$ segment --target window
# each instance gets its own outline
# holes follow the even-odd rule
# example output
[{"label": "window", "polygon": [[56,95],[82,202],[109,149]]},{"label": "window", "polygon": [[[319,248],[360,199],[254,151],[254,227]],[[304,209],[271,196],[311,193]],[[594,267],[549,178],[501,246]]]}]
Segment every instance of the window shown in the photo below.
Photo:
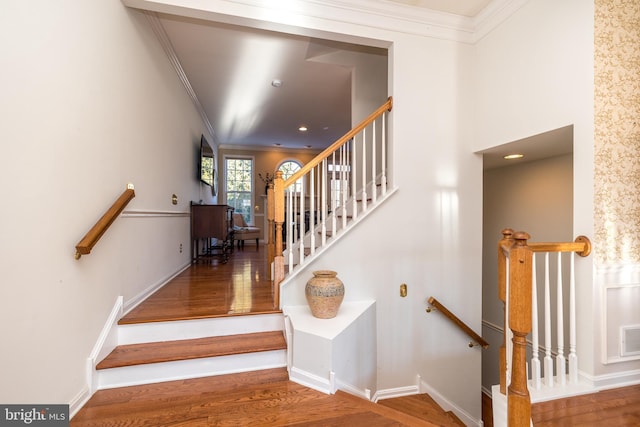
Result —
[{"label": "window", "polygon": [[254,162],[252,158],[236,158],[229,157],[225,159],[225,177],[226,201],[228,205],[234,208],[236,213],[241,213],[247,223],[252,224],[253,220],[252,216],[253,212],[253,168]]},{"label": "window", "polygon": [[[283,162],[278,168],[277,170],[283,172],[283,179],[286,180],[294,174],[301,169],[301,165],[297,162],[292,160],[288,160]],[[302,190],[302,178],[295,183],[293,187],[293,191],[300,193]]]},{"label": "window", "polygon": [[344,197],[344,191],[349,192],[349,178],[351,170],[350,165],[329,164],[327,165],[328,171],[328,177],[330,181],[331,201],[331,205],[337,207],[341,205],[341,201]]}]

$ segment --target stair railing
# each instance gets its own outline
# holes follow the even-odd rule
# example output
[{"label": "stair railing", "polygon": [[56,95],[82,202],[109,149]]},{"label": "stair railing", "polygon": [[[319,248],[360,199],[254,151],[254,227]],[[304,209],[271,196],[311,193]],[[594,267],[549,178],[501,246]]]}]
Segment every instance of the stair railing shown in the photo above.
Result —
[{"label": "stair railing", "polygon": [[469,343],[469,347],[481,346],[484,350],[489,347],[489,343],[473,330],[442,304],[432,296],[426,301],[431,305],[426,310],[427,314],[435,310],[440,312],[469,336],[473,340]]},{"label": "stair railing", "polygon": [[387,194],[386,147],[386,113],[392,110],[392,97],[358,125],[336,141],[285,181],[281,172],[277,172],[273,184],[273,203],[268,189],[268,220],[274,227],[267,232],[273,236],[273,261],[274,298],[279,304],[279,286],[285,276],[285,270],[290,273],[345,228],[348,222],[363,214],[381,197]]},{"label": "stair railing", "polygon": [[[591,242],[586,236],[579,236],[574,242],[546,243],[528,242],[530,236],[524,232],[515,232],[511,229],[505,229],[498,245],[498,285],[499,299],[503,302],[505,323],[503,342],[499,352],[500,376],[500,392],[507,395],[507,425],[529,427],[531,415],[530,389],[542,389],[542,371],[545,387],[564,386],[568,383],[578,383],[578,356],[576,350],[576,314],[575,297],[576,291],[574,253],[586,258],[591,252]],[[549,253],[557,253],[556,272],[556,349],[555,366],[552,356],[552,337],[551,292]],[[544,253],[544,287],[544,303],[541,309],[538,304],[537,268],[536,253]],[[569,314],[564,313],[564,295],[567,290],[563,287],[564,278],[561,253],[569,253]],[[540,364],[539,325],[540,311],[544,320],[545,330],[544,335],[545,343],[544,372]],[[531,384],[527,378],[526,337],[530,332],[532,341]],[[569,352],[568,357],[569,375],[566,374],[567,359],[564,354],[565,341],[564,336],[565,320],[568,316],[569,327]],[[554,381],[554,368],[556,373]]]},{"label": "stair railing", "polygon": [[127,205],[135,196],[134,188],[132,184],[129,184],[126,189],[121,195],[97,222],[87,233],[76,246],[75,258],[80,259],[82,255],[86,255],[89,254],[94,246]]}]

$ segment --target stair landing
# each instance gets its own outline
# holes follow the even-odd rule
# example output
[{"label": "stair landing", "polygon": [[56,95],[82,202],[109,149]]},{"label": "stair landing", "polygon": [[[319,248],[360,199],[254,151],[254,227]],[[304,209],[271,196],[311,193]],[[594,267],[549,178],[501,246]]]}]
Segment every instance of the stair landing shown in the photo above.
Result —
[{"label": "stair landing", "polygon": [[223,426],[256,425],[265,427],[280,426],[357,426],[432,427],[440,424],[423,420],[387,407],[341,392],[329,395],[289,381],[286,369],[281,368],[236,374],[161,383],[98,391],[74,417],[71,421],[70,426],[133,426],[152,425],[157,426],[178,425],[201,426],[212,425]]}]

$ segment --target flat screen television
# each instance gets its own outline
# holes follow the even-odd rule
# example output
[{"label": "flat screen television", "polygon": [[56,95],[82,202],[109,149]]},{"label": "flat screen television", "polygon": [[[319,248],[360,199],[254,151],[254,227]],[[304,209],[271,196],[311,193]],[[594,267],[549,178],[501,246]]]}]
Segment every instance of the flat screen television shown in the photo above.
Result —
[{"label": "flat screen television", "polygon": [[214,175],[215,163],[214,154],[213,150],[203,135],[202,134],[200,144],[199,176],[200,181],[210,186],[214,186]]}]

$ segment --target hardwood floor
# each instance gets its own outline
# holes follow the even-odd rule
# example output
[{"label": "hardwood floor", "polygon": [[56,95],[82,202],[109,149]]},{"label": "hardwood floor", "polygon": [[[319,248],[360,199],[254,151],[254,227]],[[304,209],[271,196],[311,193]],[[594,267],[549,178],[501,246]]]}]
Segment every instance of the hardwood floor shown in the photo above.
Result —
[{"label": "hardwood floor", "polygon": [[285,368],[252,372],[154,384],[99,391],[71,421],[70,425],[78,427],[99,426],[282,426],[338,426],[363,427],[410,426],[414,427],[443,425],[431,423],[341,392],[331,396],[289,381]]},{"label": "hardwood floor", "polygon": [[606,390],[591,394],[535,404],[532,408],[532,418],[534,426],[549,427],[580,426],[586,427],[607,426],[625,427],[640,426],[640,385]]},{"label": "hardwood floor", "polygon": [[235,249],[226,264],[215,258],[194,264],[180,274],[123,317],[119,323],[125,324],[174,320],[184,320],[201,318],[278,312],[273,302],[273,285],[269,279],[265,246],[246,245],[243,249]]}]

